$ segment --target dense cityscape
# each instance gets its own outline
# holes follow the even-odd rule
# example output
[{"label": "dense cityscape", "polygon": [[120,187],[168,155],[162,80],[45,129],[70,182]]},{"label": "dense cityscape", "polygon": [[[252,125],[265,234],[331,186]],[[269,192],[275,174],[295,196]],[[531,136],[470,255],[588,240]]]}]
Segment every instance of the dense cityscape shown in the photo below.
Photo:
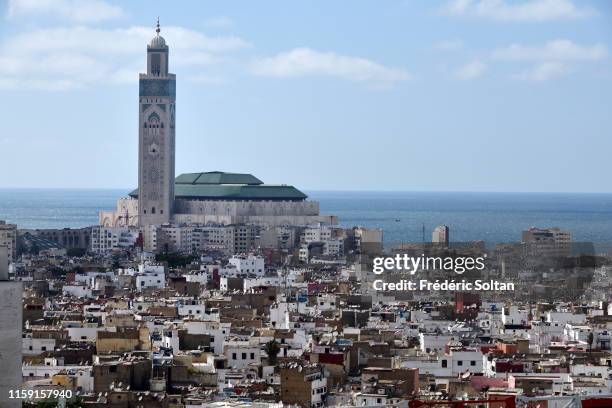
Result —
[{"label": "dense cityscape", "polygon": [[[383,406],[388,407],[449,406],[562,408],[567,406],[612,407],[612,305],[610,301],[612,258],[596,252],[590,243],[575,242],[564,226],[526,226],[515,243],[453,242],[451,225],[424,232],[422,240],[386,247],[382,229],[342,226],[336,216],[320,214],[319,205],[294,186],[266,184],[252,174],[206,171],[175,176],[175,75],[169,72],[169,50],[159,24],[147,48],[147,72],[139,77],[139,187],[117,201],[116,211],[101,211],[98,225],[84,228],[28,229],[0,220],[0,406],[45,406],[43,400],[74,407],[146,408]],[[449,260],[453,267],[418,267],[409,274],[394,266],[375,273],[375,258],[405,256]],[[482,267],[456,271],[470,259],[478,259]],[[429,282],[412,287],[410,282]]]}]

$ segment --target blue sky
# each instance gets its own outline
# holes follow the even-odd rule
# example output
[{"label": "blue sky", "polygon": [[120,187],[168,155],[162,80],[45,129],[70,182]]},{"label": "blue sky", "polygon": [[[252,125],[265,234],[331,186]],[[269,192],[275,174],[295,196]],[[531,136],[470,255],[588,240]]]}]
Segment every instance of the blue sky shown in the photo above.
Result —
[{"label": "blue sky", "polygon": [[153,35],[158,14],[171,54],[171,71],[177,74],[177,173],[216,170],[253,173],[266,182],[291,184],[304,189],[450,191],[543,191],[612,192],[612,54],[612,2],[567,0],[331,1],[197,1],[11,0],[0,4],[0,108],[3,113],[0,134],[0,187],[135,187],[137,182],[137,73],[144,71],[146,43]]}]

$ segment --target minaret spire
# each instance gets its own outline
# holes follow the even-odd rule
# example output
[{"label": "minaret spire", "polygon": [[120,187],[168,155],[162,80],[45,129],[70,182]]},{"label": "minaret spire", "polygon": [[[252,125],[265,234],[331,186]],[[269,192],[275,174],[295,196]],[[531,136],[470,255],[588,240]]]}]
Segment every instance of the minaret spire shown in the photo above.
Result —
[{"label": "minaret spire", "polygon": [[168,72],[169,48],[161,34],[159,16],[156,22],[156,33],[147,46],[147,72],[139,76],[139,176],[138,199],[138,222],[140,226],[153,225],[159,225],[171,222],[174,209],[175,136],[174,123],[175,117],[176,87],[175,75]]}]

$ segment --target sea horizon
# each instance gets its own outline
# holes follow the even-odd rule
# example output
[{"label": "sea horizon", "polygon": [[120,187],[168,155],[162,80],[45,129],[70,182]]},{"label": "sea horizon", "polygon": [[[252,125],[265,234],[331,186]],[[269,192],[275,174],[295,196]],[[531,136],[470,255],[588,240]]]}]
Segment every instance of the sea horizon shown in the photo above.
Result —
[{"label": "sea horizon", "polygon": [[[612,193],[490,192],[455,192],[306,190],[310,200],[319,201],[321,214],[338,216],[340,226],[349,228],[355,226],[383,229],[385,245],[392,245],[404,242],[430,241],[432,230],[439,225],[449,225],[451,241],[458,242],[482,240],[489,244],[520,241],[522,231],[530,227],[558,227],[569,230],[575,242],[591,242],[601,245],[612,243]],[[0,219],[15,224],[21,229],[80,228],[99,224],[98,212],[115,209],[117,199],[126,196],[131,189],[103,188],[0,188]]]},{"label": "sea horizon", "polygon": [[[435,194],[439,193],[443,194],[448,193],[473,194],[540,194],[544,195],[549,194],[593,195],[612,195],[612,191],[608,192],[588,191],[502,191],[480,190],[393,190],[383,189],[379,190],[363,189],[322,189],[318,188],[314,189],[304,188],[299,188],[306,193],[373,193],[377,194],[382,193],[430,193]],[[0,191],[26,191],[30,190],[57,191],[69,191],[74,190],[79,191],[81,190],[86,191],[124,191],[128,192],[132,191],[136,187],[128,187],[124,188],[120,187],[0,187]]]}]

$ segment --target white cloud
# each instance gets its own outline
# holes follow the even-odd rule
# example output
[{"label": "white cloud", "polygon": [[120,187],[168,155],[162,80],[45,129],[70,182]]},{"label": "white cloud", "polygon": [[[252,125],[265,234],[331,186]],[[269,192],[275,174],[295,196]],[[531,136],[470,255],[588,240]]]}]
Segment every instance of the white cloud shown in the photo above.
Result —
[{"label": "white cloud", "polygon": [[296,48],[272,57],[260,59],[252,65],[252,72],[257,75],[283,78],[313,76],[326,76],[367,83],[379,87],[387,87],[401,81],[409,80],[411,76],[407,71],[397,68],[390,68],[369,60],[362,58],[340,55],[333,52],[323,52],[307,48]]},{"label": "white cloud", "polygon": [[516,61],[528,60],[563,61],[594,61],[606,58],[608,53],[605,45],[601,44],[597,44],[590,46],[582,46],[568,40],[559,39],[559,40],[550,41],[543,45],[529,46],[517,44],[513,44],[507,47],[495,50],[492,55],[494,59]]},{"label": "white cloud", "polygon": [[[154,29],[145,27],[133,27],[121,29],[99,29],[87,27],[40,29],[22,33],[7,38],[0,43],[0,77],[4,78],[0,84],[2,88],[26,88],[54,90],[82,88],[101,83],[119,83],[136,81],[138,72],[144,71],[146,45],[154,35]],[[248,46],[247,42],[238,37],[229,36],[211,37],[190,29],[169,26],[162,28],[162,34],[171,49],[171,66],[184,67],[198,67],[207,66],[221,62],[225,53],[238,50]]]},{"label": "white cloud", "polygon": [[447,40],[439,42],[440,43],[435,44],[435,48],[440,51],[451,52],[461,51],[464,47],[464,43],[462,40],[458,39],[450,39],[452,40]]},{"label": "white cloud", "polygon": [[543,62],[530,69],[524,71],[517,76],[518,79],[529,81],[535,81],[540,82],[559,78],[567,75],[570,71],[569,67],[565,64],[560,62]]},{"label": "white cloud", "polygon": [[216,17],[205,20],[204,25],[209,28],[213,28],[222,29],[230,28],[234,26],[234,21],[231,19],[225,16],[218,16],[220,17]]},{"label": "white cloud", "polygon": [[[66,50],[78,50],[102,53],[129,54],[146,50],[146,45],[155,34],[153,28],[139,26],[122,29],[99,29],[81,26],[66,28],[40,29],[16,35],[4,41],[1,46],[5,49],[15,52],[25,51],[38,52]],[[172,49],[173,53],[188,50],[204,50],[212,52],[230,51],[247,47],[248,43],[238,37],[229,36],[215,37],[210,37],[196,31],[176,26],[162,27],[162,35]]]},{"label": "white cloud", "polygon": [[483,75],[487,69],[487,65],[479,60],[475,60],[465,65],[458,69],[455,73],[455,77],[462,80],[468,80],[475,79]]},{"label": "white cloud", "polygon": [[457,16],[462,16],[482,18],[498,21],[531,22],[540,22],[544,21],[578,19],[585,18],[594,15],[595,11],[589,8],[581,7],[576,6],[571,0],[529,0],[518,2],[510,2],[506,0],[451,0],[443,7],[442,11],[446,14]]},{"label": "white cloud", "polygon": [[497,49],[492,52],[492,58],[499,61],[522,62],[531,62],[536,64],[514,76],[520,80],[536,81],[546,81],[564,77],[580,64],[593,63],[606,59],[608,55],[607,47],[603,44],[581,45],[565,39],[558,39],[539,45],[529,45],[513,44],[507,47]]},{"label": "white cloud", "polygon": [[48,18],[49,16],[65,20],[81,23],[96,22],[123,17],[124,13],[120,7],[112,5],[102,0],[9,0],[7,15],[10,18],[40,16]]}]

